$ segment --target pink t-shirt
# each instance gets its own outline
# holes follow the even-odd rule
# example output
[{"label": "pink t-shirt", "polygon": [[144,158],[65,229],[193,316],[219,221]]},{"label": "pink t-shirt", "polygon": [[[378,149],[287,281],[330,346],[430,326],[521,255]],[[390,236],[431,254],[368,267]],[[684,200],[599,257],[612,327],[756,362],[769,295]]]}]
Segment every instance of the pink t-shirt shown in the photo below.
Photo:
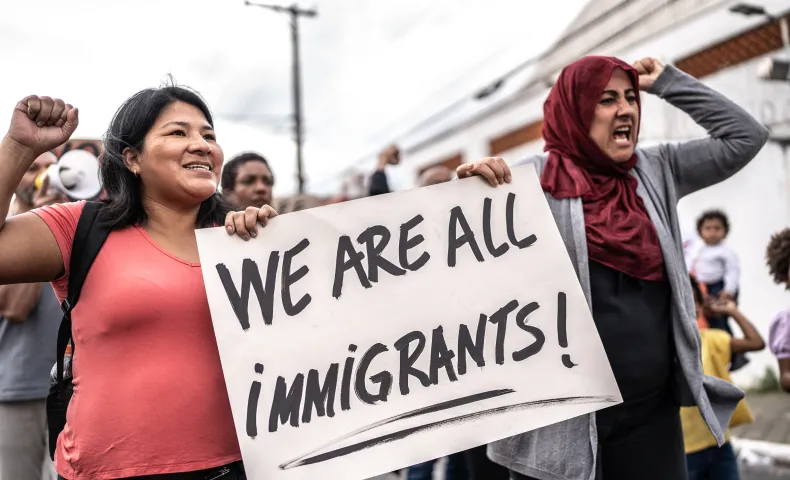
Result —
[{"label": "pink t-shirt", "polygon": [[[99,480],[200,470],[233,462],[241,458],[204,287],[200,265],[179,259],[160,249],[140,227],[129,227],[111,233],[93,264],[84,284],[80,299],[72,314],[75,351],[73,362],[74,392],[67,413],[67,424],[59,437],[55,460],[58,473],[69,480]],[[73,238],[84,202],[51,205],[34,211],[51,229],[61,250],[64,264],[68,270]],[[67,295],[67,274],[52,284],[60,301]]]}]

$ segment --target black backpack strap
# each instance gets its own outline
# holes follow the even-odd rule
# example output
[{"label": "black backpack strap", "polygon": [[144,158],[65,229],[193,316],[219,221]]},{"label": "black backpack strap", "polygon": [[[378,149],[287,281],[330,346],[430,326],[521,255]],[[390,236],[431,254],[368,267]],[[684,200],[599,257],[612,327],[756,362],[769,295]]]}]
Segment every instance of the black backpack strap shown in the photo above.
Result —
[{"label": "black backpack strap", "polygon": [[77,225],[72,247],[69,265],[68,294],[60,305],[64,315],[59,328],[57,340],[57,376],[58,384],[63,385],[63,376],[64,358],[67,347],[72,337],[71,311],[78,302],[82,287],[93,262],[103,245],[110,232],[109,228],[101,226],[98,221],[102,204],[98,202],[86,202]]}]

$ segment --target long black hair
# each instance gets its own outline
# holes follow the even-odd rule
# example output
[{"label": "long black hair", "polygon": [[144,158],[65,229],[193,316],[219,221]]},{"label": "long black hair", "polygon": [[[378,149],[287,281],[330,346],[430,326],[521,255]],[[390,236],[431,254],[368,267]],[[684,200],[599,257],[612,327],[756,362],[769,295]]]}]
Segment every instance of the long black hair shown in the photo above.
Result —
[{"label": "long black hair", "polygon": [[[144,223],[148,217],[142,204],[140,180],[127,167],[123,158],[123,151],[129,147],[141,153],[145,137],[163,110],[170,105],[178,101],[189,104],[199,109],[204,115],[208,123],[213,127],[213,119],[209,109],[205,102],[196,91],[172,84],[157,88],[151,88],[140,91],[125,101],[115,114],[104,137],[101,159],[100,175],[107,197],[102,208],[102,223],[114,230]],[[231,210],[230,205],[216,192],[200,204],[196,225],[199,229],[223,225],[227,213]]]}]

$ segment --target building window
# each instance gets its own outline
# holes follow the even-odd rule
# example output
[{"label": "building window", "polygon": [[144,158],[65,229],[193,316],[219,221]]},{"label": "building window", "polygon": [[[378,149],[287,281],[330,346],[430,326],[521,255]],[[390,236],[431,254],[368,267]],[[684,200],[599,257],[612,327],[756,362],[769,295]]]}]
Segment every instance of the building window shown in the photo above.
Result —
[{"label": "building window", "polygon": [[453,171],[459,166],[463,163],[463,155],[460,153],[455,154],[455,155],[448,157],[443,160],[437,161],[423,167],[417,172],[417,179],[426,171],[431,168],[438,166],[443,166]]},{"label": "building window", "polygon": [[707,48],[701,51],[676,61],[675,65],[681,70],[697,78],[701,78],[710,75],[726,68],[740,64],[782,48],[782,43],[780,25],[778,21],[774,21],[759,26],[734,37]]},{"label": "building window", "polygon": [[542,137],[542,132],[543,120],[540,119],[521,126],[504,134],[490,140],[489,145],[489,153],[493,156],[501,154],[501,153],[539,139]]}]

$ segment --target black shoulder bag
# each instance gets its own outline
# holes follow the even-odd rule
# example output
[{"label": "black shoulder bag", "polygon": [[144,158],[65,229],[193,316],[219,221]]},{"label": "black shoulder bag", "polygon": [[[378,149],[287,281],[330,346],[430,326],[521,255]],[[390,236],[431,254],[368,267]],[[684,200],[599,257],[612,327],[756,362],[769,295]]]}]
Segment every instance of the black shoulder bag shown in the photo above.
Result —
[{"label": "black shoulder bag", "polygon": [[110,232],[109,228],[101,227],[98,222],[102,204],[97,202],[86,202],[78,222],[72,245],[71,257],[69,263],[68,294],[61,304],[63,315],[57,338],[57,361],[46,404],[49,439],[49,447],[50,457],[54,459],[58,436],[65,426],[67,408],[73,392],[71,369],[66,365],[68,372],[64,372],[64,362],[67,346],[72,343],[72,357],[75,353],[72,338],[71,311],[78,302],[82,287],[89,270]]}]

